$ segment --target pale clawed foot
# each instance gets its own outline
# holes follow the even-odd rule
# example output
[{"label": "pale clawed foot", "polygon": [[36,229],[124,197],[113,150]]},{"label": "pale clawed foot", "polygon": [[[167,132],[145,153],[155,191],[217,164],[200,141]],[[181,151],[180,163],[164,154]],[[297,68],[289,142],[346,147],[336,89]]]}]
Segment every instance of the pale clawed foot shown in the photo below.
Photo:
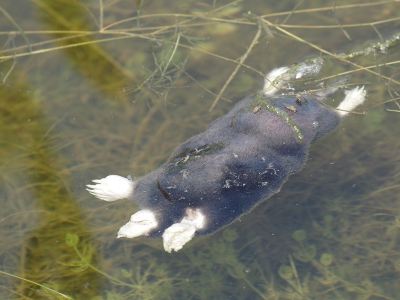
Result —
[{"label": "pale clawed foot", "polygon": [[94,180],[92,181],[96,183],[95,185],[87,185],[87,191],[96,197],[105,201],[110,201],[108,202],[115,201],[121,199],[127,198],[132,195],[135,186],[135,182],[123,177],[116,175],[110,175],[102,179]]},{"label": "pale clawed foot", "polygon": [[271,96],[273,95],[283,86],[284,82],[279,76],[280,76],[287,72],[290,69],[287,67],[280,67],[282,68],[277,68],[273,70],[265,76],[263,91],[265,96]]},{"label": "pale clawed foot", "polygon": [[194,237],[196,229],[194,225],[183,223],[175,223],[164,231],[163,236],[163,243],[165,251],[171,253],[172,250],[178,251],[188,242]]},{"label": "pale clawed foot", "polygon": [[171,253],[171,250],[178,251],[188,242],[194,237],[196,230],[203,228],[205,222],[205,218],[203,214],[197,209],[195,210],[187,207],[186,211],[186,215],[180,223],[176,223],[171,226],[164,231],[163,236],[163,243],[165,251]]},{"label": "pale clawed foot", "polygon": [[117,238],[125,237],[126,238],[132,238],[137,237],[143,235],[147,235],[153,229],[157,227],[158,223],[157,223],[155,214],[149,210],[140,210],[131,216],[131,218],[129,222],[120,228],[118,233]]},{"label": "pale clawed foot", "polygon": [[346,95],[344,99],[339,105],[337,108],[338,110],[339,115],[343,117],[360,105],[364,103],[366,98],[366,92],[363,85],[363,87],[357,87],[352,90],[348,91],[345,91]]}]

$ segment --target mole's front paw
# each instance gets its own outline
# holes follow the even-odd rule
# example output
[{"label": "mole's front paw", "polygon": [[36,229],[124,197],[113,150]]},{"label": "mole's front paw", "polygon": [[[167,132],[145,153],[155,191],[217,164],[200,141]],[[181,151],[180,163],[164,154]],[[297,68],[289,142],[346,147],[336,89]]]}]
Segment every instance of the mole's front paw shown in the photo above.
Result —
[{"label": "mole's front paw", "polygon": [[346,97],[344,99],[337,108],[340,111],[338,111],[341,116],[345,116],[350,112],[352,111],[360,105],[362,105],[365,101],[366,96],[366,92],[363,85],[363,87],[357,87],[351,90],[344,92],[346,93]]},{"label": "mole's front paw", "polygon": [[105,178],[97,180],[92,180],[97,184],[93,185],[87,185],[87,190],[93,195],[102,200],[107,201],[115,201],[121,199],[128,198],[133,193],[135,182],[123,177],[116,175],[110,175]]}]

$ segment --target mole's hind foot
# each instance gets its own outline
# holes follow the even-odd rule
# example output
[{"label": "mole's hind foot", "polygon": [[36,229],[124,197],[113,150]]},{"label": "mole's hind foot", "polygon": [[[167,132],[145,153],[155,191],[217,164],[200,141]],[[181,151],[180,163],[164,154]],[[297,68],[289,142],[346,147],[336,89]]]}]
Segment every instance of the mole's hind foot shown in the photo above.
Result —
[{"label": "mole's hind foot", "polygon": [[92,181],[96,183],[95,185],[87,185],[87,191],[96,197],[105,201],[110,201],[108,202],[115,201],[121,199],[127,198],[132,195],[135,186],[135,182],[123,177],[116,175],[110,175],[102,179],[97,179]]},{"label": "mole's hind foot", "polygon": [[203,228],[205,222],[205,217],[198,209],[194,210],[190,208],[186,208],[186,215],[180,223],[176,223],[167,228],[162,235],[163,239],[163,244],[165,251],[171,253],[172,250],[178,251],[188,242],[194,237],[196,230]]},{"label": "mole's hind foot", "polygon": [[117,238],[125,237],[126,238],[132,238],[144,235],[146,236],[152,230],[157,227],[158,223],[156,220],[155,214],[149,210],[140,210],[131,216],[131,218],[129,222],[120,228]]}]

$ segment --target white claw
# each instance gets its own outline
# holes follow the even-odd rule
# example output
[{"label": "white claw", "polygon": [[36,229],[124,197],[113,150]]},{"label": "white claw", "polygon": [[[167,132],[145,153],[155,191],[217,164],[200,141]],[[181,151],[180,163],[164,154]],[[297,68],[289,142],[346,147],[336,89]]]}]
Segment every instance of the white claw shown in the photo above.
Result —
[{"label": "white claw", "polygon": [[92,181],[96,183],[95,185],[87,185],[87,191],[96,197],[105,201],[115,201],[121,199],[127,198],[132,195],[135,186],[135,182],[123,177],[116,175],[110,175],[102,179],[94,180]]},{"label": "white claw", "polygon": [[263,91],[264,91],[264,95],[268,96],[272,96],[273,95],[283,86],[284,82],[283,80],[278,78],[280,76],[287,72],[290,69],[287,67],[280,67],[282,68],[277,68],[273,70],[265,76]]},{"label": "white claw", "polygon": [[203,228],[205,219],[204,215],[197,209],[195,210],[188,208],[186,210],[186,217],[182,219],[181,223],[176,223],[171,226],[164,231],[163,236],[163,243],[165,251],[171,253],[172,250],[178,251],[188,242],[194,237],[196,230]]},{"label": "white claw", "polygon": [[172,250],[178,251],[188,242],[194,237],[196,229],[194,225],[183,223],[175,223],[164,231],[163,236],[163,243],[165,251],[171,253]]},{"label": "white claw", "polygon": [[155,214],[149,210],[140,210],[131,216],[131,218],[129,222],[120,228],[118,232],[117,238],[125,237],[126,238],[132,238],[137,237],[143,235],[147,235],[153,228],[157,227],[158,224],[156,220]]},{"label": "white claw", "polygon": [[366,96],[366,92],[364,88],[364,86],[360,87],[357,87],[352,90],[348,91],[346,91],[346,95],[344,99],[339,105],[337,108],[338,110],[339,115],[343,117],[353,110],[358,106],[364,103],[365,101]]}]

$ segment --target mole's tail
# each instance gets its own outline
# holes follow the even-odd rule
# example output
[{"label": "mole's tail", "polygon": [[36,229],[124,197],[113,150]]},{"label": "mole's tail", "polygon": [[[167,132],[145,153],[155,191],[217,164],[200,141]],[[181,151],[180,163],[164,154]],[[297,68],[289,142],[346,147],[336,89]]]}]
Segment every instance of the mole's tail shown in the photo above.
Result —
[{"label": "mole's tail", "polygon": [[97,184],[91,185],[87,185],[87,191],[96,197],[105,201],[109,201],[110,202],[115,201],[121,199],[128,198],[133,195],[134,188],[136,184],[136,182],[120,176],[116,175],[110,175],[102,179],[96,179],[92,181]]}]

